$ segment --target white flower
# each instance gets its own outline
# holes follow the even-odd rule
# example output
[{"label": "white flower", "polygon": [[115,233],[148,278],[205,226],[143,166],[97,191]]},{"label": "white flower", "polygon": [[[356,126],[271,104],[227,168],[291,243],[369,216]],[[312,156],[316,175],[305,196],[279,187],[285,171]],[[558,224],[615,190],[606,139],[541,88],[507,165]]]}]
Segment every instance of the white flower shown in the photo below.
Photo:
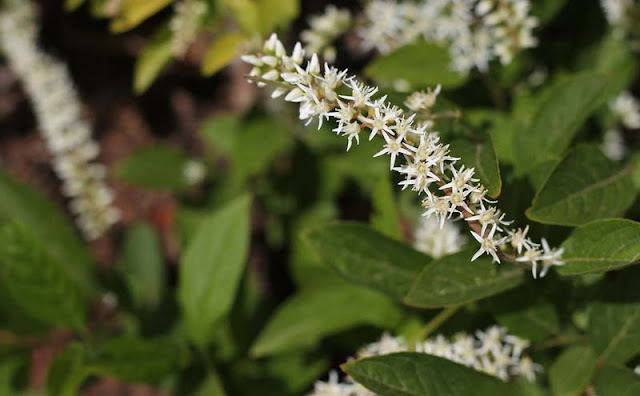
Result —
[{"label": "white flower", "polygon": [[511,369],[511,373],[515,375],[521,375],[528,379],[527,380],[531,382],[535,382],[536,377],[536,373],[543,371],[543,367],[539,364],[533,362],[529,357],[525,356],[520,359]]},{"label": "white flower", "polygon": [[[534,275],[537,275],[537,265],[540,260],[543,264],[542,276],[548,269],[549,265],[559,265],[562,251],[553,251],[553,258],[546,251],[544,255],[531,251],[539,246],[526,238],[527,229],[515,231],[508,229],[512,222],[505,220],[505,214],[495,207],[487,204],[497,203],[486,198],[487,190],[474,176],[474,169],[455,165],[459,159],[450,154],[448,145],[440,143],[438,133],[431,130],[434,118],[427,113],[422,115],[428,119],[424,122],[416,122],[416,113],[408,113],[388,102],[386,96],[375,98],[378,88],[366,85],[346,73],[325,64],[323,74],[316,54],[312,54],[304,69],[301,61],[288,57],[277,37],[273,34],[265,44],[263,52],[244,58],[254,66],[251,75],[258,85],[266,83],[265,75],[286,94],[285,100],[298,103],[300,119],[307,120],[307,125],[317,116],[320,126],[325,121],[335,121],[338,125],[332,131],[347,138],[347,151],[351,148],[354,138],[357,144],[362,130],[368,130],[370,139],[380,134],[385,142],[383,148],[374,155],[390,154],[390,168],[405,176],[399,184],[404,188],[410,187],[415,192],[427,195],[422,204],[426,210],[422,216],[428,217],[435,214],[441,228],[454,214],[458,214],[469,222],[476,222],[481,225],[481,230],[471,234],[481,244],[473,259],[484,253],[491,255],[494,261],[499,263],[500,250],[512,248],[517,261],[532,262]],[[429,105],[436,99],[437,89],[420,100]],[[511,5],[519,9],[510,11],[522,14],[528,10],[528,4],[519,7],[520,0]],[[464,16],[468,10],[454,3],[451,11]],[[491,24],[496,24],[503,16],[494,15],[499,6],[485,15],[492,15]],[[402,11],[411,14],[415,10],[408,6]],[[350,93],[338,96],[337,92],[346,90]],[[294,51],[300,53],[300,45],[296,44]],[[398,166],[394,166],[399,158],[404,162]],[[526,251],[522,257],[523,247]]]},{"label": "white flower", "polygon": [[37,42],[37,20],[31,2],[27,1],[8,0],[0,12],[0,46],[14,72],[18,75],[31,102],[39,125],[39,129],[52,155],[52,166],[62,183],[62,193],[70,198],[69,209],[76,216],[76,222],[86,239],[94,239],[100,236],[119,219],[119,213],[113,206],[113,194],[105,182],[106,172],[104,166],[93,162],[99,154],[99,146],[91,138],[91,127],[81,116],[81,104],[66,66],[40,49]]},{"label": "white flower", "polygon": [[404,104],[408,108],[412,111],[417,112],[423,111],[432,108],[435,104],[437,96],[441,90],[441,85],[437,85],[436,89],[433,92],[429,87],[427,92],[421,91],[415,92],[408,96]]},{"label": "white flower", "polygon": [[207,6],[206,2],[199,0],[182,0],[174,6],[175,13],[169,23],[169,27],[171,31],[171,40],[174,56],[182,56],[186,51],[195,38],[201,23],[202,16],[207,12]]},{"label": "white flower", "polygon": [[609,158],[613,160],[620,161],[624,159],[627,152],[627,148],[624,139],[620,130],[616,128],[614,128],[606,131],[603,138],[603,143],[601,144],[601,148],[604,154]]},{"label": "white flower", "polygon": [[349,11],[345,9],[339,9],[332,5],[328,5],[325,9],[323,14],[314,16],[309,19],[309,23],[310,29],[302,31],[300,35],[301,39],[305,44],[305,50],[310,53],[322,53],[325,60],[333,63],[335,56],[335,48],[331,46],[332,42],[346,31],[350,27],[351,21],[351,16]]},{"label": "white flower", "polygon": [[204,179],[206,175],[206,168],[204,164],[200,161],[191,159],[187,161],[184,165],[183,172],[184,177],[188,184],[195,185],[201,183]]},{"label": "white flower", "polygon": [[486,236],[482,236],[478,234],[474,231],[471,232],[472,236],[480,243],[480,247],[474,255],[470,261],[474,261],[483,254],[490,254],[495,262],[500,263],[500,260],[497,254],[500,245],[504,242],[505,238],[498,239],[494,239],[494,235],[498,226],[494,225]]},{"label": "white flower", "polygon": [[441,229],[437,220],[431,217],[421,217],[419,223],[414,232],[414,248],[436,259],[446,255],[455,253],[460,251],[466,242],[465,236],[461,234],[457,226],[451,221],[445,221],[444,225]]},{"label": "white flower", "polygon": [[633,129],[640,129],[640,102],[639,100],[626,91],[622,93],[609,103],[609,108],[614,115],[626,128]]},{"label": "white flower", "polygon": [[532,275],[534,279],[537,278],[537,262],[543,259],[542,252],[534,247],[526,249],[524,255],[516,258],[516,261],[521,262],[526,262],[531,264],[532,268]]},{"label": "white flower", "polygon": [[548,271],[549,268],[553,266],[560,266],[564,265],[564,261],[561,260],[564,248],[557,249],[555,248],[551,249],[545,238],[541,238],[544,254],[542,258],[542,263],[543,267],[539,277],[544,277]]},{"label": "white flower", "polygon": [[612,25],[618,25],[622,23],[626,15],[628,10],[633,4],[633,0],[600,0],[601,7],[603,8],[607,21]]}]

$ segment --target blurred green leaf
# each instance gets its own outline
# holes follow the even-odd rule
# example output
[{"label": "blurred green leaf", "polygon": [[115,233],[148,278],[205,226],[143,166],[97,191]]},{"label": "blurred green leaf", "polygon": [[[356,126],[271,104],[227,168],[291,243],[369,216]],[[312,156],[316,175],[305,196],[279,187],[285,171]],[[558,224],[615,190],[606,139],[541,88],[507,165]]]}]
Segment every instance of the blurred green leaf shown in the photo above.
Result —
[{"label": "blurred green leaf", "polygon": [[422,308],[433,308],[465,303],[477,300],[508,290],[517,286],[523,281],[523,271],[515,266],[501,266],[492,262],[490,257],[483,255],[473,262],[470,261],[474,253],[474,248],[440,258],[426,265],[413,284],[403,301],[409,305]]},{"label": "blurred green leaf", "polygon": [[373,210],[370,221],[372,228],[379,231],[391,238],[398,240],[402,240],[402,231],[400,227],[399,211],[398,210],[389,175],[379,179],[374,189],[372,198]]},{"label": "blurred green leaf", "polygon": [[307,241],[321,261],[332,267],[343,277],[351,282],[372,288],[399,300],[405,296],[423,267],[429,263],[431,259],[407,245],[396,241],[366,226],[355,223],[331,223],[311,229],[306,235]]},{"label": "blurred green leaf", "polygon": [[609,219],[595,221],[577,228],[563,244],[564,252],[562,258],[565,264],[556,270],[562,275],[575,275],[594,272],[608,271],[637,263],[640,259],[640,223],[625,219]]},{"label": "blurred green leaf", "polygon": [[475,168],[475,176],[479,178],[481,183],[487,188],[489,197],[496,197],[501,193],[502,184],[498,162],[491,137],[487,135],[487,141],[483,143],[475,143],[464,140],[456,140],[450,143],[450,147],[451,151],[455,156],[460,157],[461,163],[468,168]]},{"label": "blurred green leaf", "polygon": [[73,11],[81,6],[85,1],[86,0],[65,0],[65,2],[64,7],[66,11]]},{"label": "blurred green leaf", "polygon": [[620,39],[616,33],[610,33],[602,39],[595,57],[595,70],[604,73],[607,77],[607,85],[600,101],[605,101],[614,97],[627,88],[633,82],[636,77],[638,69],[638,62],[627,42]]},{"label": "blurred green leaf", "polygon": [[156,145],[139,150],[130,156],[120,160],[116,165],[114,172],[116,177],[129,183],[147,188],[162,189],[173,191],[180,191],[188,188],[190,184],[185,176],[185,168],[189,160],[186,154],[174,147],[169,145]]},{"label": "blurred green leaf", "polygon": [[186,363],[188,358],[188,352],[176,340],[165,337],[161,338],[147,339],[128,337],[123,337],[110,340],[99,346],[92,353],[90,367],[91,372],[96,374],[112,376],[119,379],[130,382],[155,383],[176,371]]},{"label": "blurred green leaf", "polygon": [[360,288],[338,285],[337,287],[305,290],[292,297],[281,306],[272,317],[262,331],[252,347],[250,353],[257,357],[298,350],[302,348],[314,346],[321,340],[326,337],[359,325],[367,324],[384,328],[390,328],[397,324],[401,317],[401,310],[387,298],[375,292]]},{"label": "blurred green leaf", "polygon": [[596,392],[598,396],[634,396],[640,394],[640,376],[629,369],[625,367],[620,367],[609,365],[605,365],[599,372],[594,383]]},{"label": "blurred green leaf", "polygon": [[134,92],[137,94],[142,94],[148,89],[170,62],[173,56],[173,51],[171,33],[168,28],[164,27],[159,30],[145,47],[136,60],[134,74]]},{"label": "blurred green leaf", "polygon": [[420,42],[401,47],[390,54],[377,57],[365,70],[366,75],[380,82],[392,82],[396,80],[405,80],[416,87],[434,87],[439,84],[446,88],[454,88],[463,84],[468,76],[450,69],[451,59],[447,48],[432,43]]},{"label": "blurred green leaf", "polygon": [[[497,321],[502,325],[510,330],[509,332],[533,342],[537,341],[541,341],[559,333],[560,329],[560,325],[558,316],[553,305],[549,303],[538,303],[516,311],[501,313],[496,316]],[[500,298],[503,296],[498,296],[495,298]],[[507,299],[507,296],[502,297]]]},{"label": "blurred green leaf", "polygon": [[272,118],[268,118],[264,117],[255,119],[248,123],[245,128],[236,138],[236,142],[233,152],[233,173],[236,179],[240,181],[244,181],[252,176],[266,172],[271,161],[280,153],[288,148],[292,142],[292,135],[288,126]]},{"label": "blurred green leaf", "polygon": [[122,0],[118,15],[112,20],[110,28],[113,33],[120,33],[132,29],[165,7],[171,4],[172,0]]},{"label": "blurred green leaf", "polygon": [[597,366],[597,361],[593,351],[589,346],[574,345],[564,350],[551,366],[549,370],[549,379],[552,391],[555,396],[570,396],[582,394],[585,389],[590,383]]},{"label": "blurred green leaf", "polygon": [[201,127],[201,135],[208,149],[214,153],[228,156],[232,155],[234,148],[242,129],[241,122],[236,116],[230,115],[217,115],[206,120]]},{"label": "blurred green leaf", "polygon": [[247,260],[250,237],[250,197],[245,195],[238,198],[212,214],[205,220],[189,243],[181,260],[178,290],[178,298],[184,317],[189,336],[198,346],[203,347],[211,341],[214,327],[230,310]]},{"label": "blurred green leaf", "polygon": [[467,396],[471,395],[478,396],[513,395],[514,389],[508,384],[492,376],[458,364],[446,359],[422,353],[403,352],[361,359],[345,363],[342,367],[350,376],[370,390],[380,395],[389,396]]},{"label": "blurred green leaf", "polygon": [[83,294],[88,295],[94,292],[93,288],[96,284],[93,271],[94,264],[88,250],[72,227],[60,208],[55,206],[37,191],[28,186],[18,183],[0,169],[0,224],[7,222],[17,222],[22,224],[38,237],[47,250],[65,270],[68,276],[80,287]]},{"label": "blurred green leaf", "polygon": [[279,28],[287,27],[298,15],[300,10],[299,0],[256,0],[260,22],[261,32],[265,34],[269,34]]},{"label": "blurred green leaf", "polygon": [[561,11],[563,7],[567,4],[568,0],[538,0],[531,3],[531,14],[537,17],[540,24],[543,25],[549,22]]},{"label": "blurred green leaf", "polygon": [[227,33],[215,38],[204,56],[201,66],[201,71],[204,76],[211,76],[219,71],[241,54],[242,51],[241,44],[247,41],[245,35],[234,33]]},{"label": "blurred green leaf", "polygon": [[635,195],[630,176],[630,168],[621,168],[604,156],[598,147],[590,145],[579,145],[576,149],[569,153],[554,169],[543,186],[537,193],[530,208],[526,212],[528,218],[541,223],[563,225],[580,225],[596,219],[620,216],[633,203]]},{"label": "blurred green leaf", "polygon": [[67,326],[77,330],[84,330],[85,324],[86,308],[84,298],[78,284],[71,278],[57,261],[45,249],[38,239],[21,224],[9,224],[0,229],[0,283],[15,300],[19,306],[39,320],[54,326]]},{"label": "blurred green leaf", "polygon": [[260,29],[260,18],[258,5],[255,0],[221,0],[222,2],[229,10],[235,18],[239,25],[248,33],[258,33]]},{"label": "blurred green leaf", "polygon": [[521,129],[516,135],[514,151],[516,170],[519,175],[529,174],[537,165],[550,160],[558,160],[569,146],[574,136],[595,109],[600,100],[607,83],[607,78],[603,74],[590,72],[576,75],[562,80],[547,91],[546,95],[539,105],[528,127]]},{"label": "blurred green leaf", "polygon": [[16,382],[17,377],[27,369],[28,365],[27,356],[20,354],[4,355],[0,361],[0,394],[4,396],[21,396],[24,394],[17,389],[20,384],[17,380]]},{"label": "blurred green leaf", "polygon": [[76,343],[72,343],[66,347],[64,351],[56,357],[52,364],[47,376],[47,392],[48,396],[77,396],[81,386],[90,373],[87,366],[87,353],[83,345]]},{"label": "blurred green leaf", "polygon": [[127,229],[124,240],[123,253],[119,268],[129,288],[134,304],[138,308],[154,308],[160,303],[165,287],[165,266],[161,243],[155,231],[148,224],[138,223]]},{"label": "blurred green leaf", "polygon": [[195,392],[193,396],[226,396],[227,394],[224,390],[223,385],[218,374],[215,372],[210,372],[205,380],[198,388]]},{"label": "blurred green leaf", "polygon": [[599,286],[605,289],[603,295],[590,306],[588,328],[589,340],[600,361],[604,361],[613,364],[624,364],[632,357],[640,353],[640,290],[637,286],[640,275],[640,268],[635,267],[624,270],[614,281],[603,281]]}]

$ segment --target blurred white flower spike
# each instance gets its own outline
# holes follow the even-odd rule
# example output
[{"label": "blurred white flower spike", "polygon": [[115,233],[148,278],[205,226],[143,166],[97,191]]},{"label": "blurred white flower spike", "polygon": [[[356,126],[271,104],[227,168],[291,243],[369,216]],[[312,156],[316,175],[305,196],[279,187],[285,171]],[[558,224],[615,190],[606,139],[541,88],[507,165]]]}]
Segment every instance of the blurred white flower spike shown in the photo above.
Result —
[{"label": "blurred white flower spike", "polygon": [[[398,107],[387,102],[386,96],[374,98],[379,88],[365,85],[353,76],[348,76],[346,70],[339,70],[326,64],[321,68],[316,54],[311,54],[307,63],[303,68],[303,51],[299,42],[296,46],[292,56],[287,55],[282,44],[274,33],[267,41],[261,53],[246,55],[242,59],[254,66],[248,77],[260,86],[273,85],[280,95],[285,94],[285,100],[299,104],[299,118],[309,124],[317,117],[319,127],[324,121],[333,120],[338,125],[333,131],[348,138],[347,149],[351,148],[353,141],[359,143],[359,134],[364,131],[369,140],[380,135],[385,142],[382,149],[374,156],[390,155],[390,168],[406,177],[399,185],[423,195],[424,217],[436,216],[442,229],[447,220],[455,216],[466,219],[472,230],[472,236],[481,245],[473,260],[484,254],[490,255],[494,261],[500,263],[502,258],[529,265],[536,278],[538,262],[548,263],[540,275],[544,276],[550,266],[562,266],[561,251],[539,252],[539,246],[522,233],[512,231],[509,227],[513,222],[505,220],[505,214],[491,204],[496,203],[486,198],[487,189],[474,176],[475,170],[458,164],[459,159],[449,154],[449,146],[441,143],[437,132],[431,131],[434,120],[416,121],[416,113],[406,113]],[[439,89],[430,92],[433,102]],[[404,158],[404,164],[396,165],[399,158]],[[424,117],[430,117],[429,112],[420,114]],[[515,247],[512,242],[515,236]]]},{"label": "blurred white flower spike", "polygon": [[[497,326],[492,326],[485,330],[477,330],[474,335],[463,332],[458,333],[449,338],[442,335],[437,335],[415,345],[410,345],[401,337],[394,337],[385,332],[379,341],[362,347],[354,357],[358,359],[395,353],[412,351],[437,356],[474,369],[507,381],[516,376],[522,376],[531,382],[535,381],[537,373],[542,372],[542,366],[533,362],[524,352],[530,346],[530,342],[517,336],[509,334],[505,328]],[[348,376],[341,382],[336,371],[330,371],[328,381],[316,381],[314,391],[308,396],[377,396],[375,394],[356,383]]]},{"label": "blurred white flower spike", "polygon": [[448,46],[452,61],[451,68],[465,73],[474,67],[482,71],[486,71],[490,61],[497,58],[504,65],[511,63],[513,56],[523,50],[538,45],[532,31],[538,23],[536,18],[530,15],[530,0],[432,0],[419,2],[387,0],[372,0],[365,8],[363,25],[358,31],[366,49],[374,48],[383,53],[387,53],[401,46],[421,40],[443,44]]},{"label": "blurred white flower spike", "polygon": [[40,131],[52,155],[53,168],[63,183],[62,189],[65,196],[70,197],[70,209],[77,217],[77,224],[87,239],[91,240],[99,237],[112,225],[119,220],[119,213],[113,206],[113,193],[105,183],[106,171],[104,166],[95,162],[100,150],[98,145],[91,137],[91,127],[82,117],[81,103],[66,66],[55,58],[43,52],[39,47],[37,41],[38,30],[36,14],[31,2],[23,0],[7,0],[0,11],[0,46],[7,58],[12,69],[19,77],[32,103],[37,119]]},{"label": "blurred white flower spike", "polygon": [[352,19],[349,10],[345,9],[339,9],[333,5],[328,5],[322,14],[313,16],[309,19],[309,29],[302,31],[300,35],[301,39],[305,46],[305,50],[309,53],[321,53],[325,61],[332,62],[335,60],[336,52],[333,42],[350,28]]}]

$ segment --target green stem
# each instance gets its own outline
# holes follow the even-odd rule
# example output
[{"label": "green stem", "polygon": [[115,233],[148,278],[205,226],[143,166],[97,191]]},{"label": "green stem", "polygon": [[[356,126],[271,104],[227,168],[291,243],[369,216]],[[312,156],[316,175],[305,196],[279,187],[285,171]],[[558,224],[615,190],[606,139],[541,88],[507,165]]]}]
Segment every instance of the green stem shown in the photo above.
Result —
[{"label": "green stem", "polygon": [[429,321],[424,327],[420,335],[419,340],[424,340],[434,331],[439,327],[459,310],[463,305],[459,303],[458,305],[454,305],[444,309]]},{"label": "green stem", "polygon": [[538,350],[542,350],[549,349],[555,347],[560,346],[577,343],[580,343],[588,341],[588,337],[583,335],[579,335],[569,336],[560,335],[553,338],[542,342],[534,346],[533,349]]}]

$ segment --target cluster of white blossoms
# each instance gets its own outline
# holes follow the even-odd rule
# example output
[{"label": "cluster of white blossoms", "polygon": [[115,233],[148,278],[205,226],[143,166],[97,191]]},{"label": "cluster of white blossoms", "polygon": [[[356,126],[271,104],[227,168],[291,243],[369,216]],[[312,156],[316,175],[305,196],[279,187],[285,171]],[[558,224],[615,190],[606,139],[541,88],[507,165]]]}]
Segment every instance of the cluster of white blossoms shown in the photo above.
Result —
[{"label": "cluster of white blossoms", "polygon": [[70,209],[77,217],[77,223],[87,239],[95,239],[119,219],[118,211],[112,206],[113,194],[105,183],[106,171],[105,166],[93,162],[99,154],[99,146],[91,139],[91,128],[81,116],[81,104],[65,65],[51,56],[41,51],[37,43],[38,32],[34,8],[29,1],[21,0],[6,1],[0,13],[0,45],[11,67],[21,80],[25,90],[31,101],[37,118],[40,130],[52,155],[53,167],[63,183],[63,192],[70,200]]},{"label": "cluster of white blossoms", "polygon": [[[401,337],[394,337],[386,333],[382,335],[380,340],[361,348],[356,355],[357,359],[411,351],[441,357],[499,378],[505,382],[515,376],[523,376],[532,382],[536,380],[536,373],[542,371],[542,367],[531,360],[524,352],[530,345],[529,341],[508,333],[504,327],[492,326],[483,331],[478,329],[473,335],[464,332],[458,333],[449,338],[439,335],[430,338],[415,345],[410,345]],[[332,371],[329,375],[328,381],[317,381],[310,396],[375,396],[375,394],[356,383],[348,376],[341,382],[336,372]]]},{"label": "cluster of white blossoms", "polygon": [[169,27],[171,31],[171,42],[174,55],[178,57],[183,56],[195,38],[199,29],[203,15],[207,13],[207,6],[206,2],[199,0],[182,0],[174,5],[174,14],[169,23]]},{"label": "cluster of white blossoms", "polygon": [[627,153],[627,147],[622,132],[618,126],[635,130],[640,129],[640,101],[629,92],[625,91],[618,96],[609,103],[609,109],[614,117],[616,122],[615,126],[605,132],[601,146],[604,153],[610,158],[614,160],[620,160],[624,159]]},{"label": "cluster of white blossoms", "polygon": [[[265,43],[261,53],[243,56],[243,60],[254,66],[249,76],[250,81],[257,81],[258,86],[275,85],[272,97],[285,96],[286,101],[299,103],[299,117],[308,124],[317,118],[319,127],[327,120],[336,121],[334,132],[347,138],[347,151],[354,142],[359,143],[362,132],[371,140],[378,135],[384,139],[383,148],[374,156],[389,155],[390,167],[405,177],[400,186],[410,189],[423,196],[424,216],[437,218],[442,229],[446,220],[454,216],[465,219],[472,229],[471,235],[481,245],[472,261],[484,254],[490,255],[498,264],[502,258],[529,264],[535,278],[539,264],[543,267],[539,275],[544,276],[550,267],[564,264],[561,259],[562,249],[551,249],[543,238],[542,244],[535,243],[527,236],[529,228],[513,230],[502,212],[487,197],[487,191],[474,176],[474,169],[456,164],[459,159],[449,154],[449,146],[441,142],[437,133],[431,131],[433,120],[418,121],[415,113],[406,113],[400,108],[387,102],[386,96],[375,98],[378,88],[366,85],[348,74],[346,70],[339,70],[326,64],[321,68],[317,55],[313,53],[303,69],[304,51],[298,42],[292,54],[288,55],[276,35],[272,35]],[[421,117],[431,114],[428,107],[433,105],[439,90],[411,94],[406,104],[411,109],[421,111]]]},{"label": "cluster of white blossoms", "polygon": [[475,67],[482,71],[486,71],[491,60],[497,57],[502,64],[509,64],[515,54],[524,49],[536,46],[538,41],[533,35],[533,30],[537,25],[537,19],[530,15],[530,0],[440,0],[418,1],[373,0],[365,7],[363,26],[358,31],[366,48],[375,48],[384,54],[398,47],[421,39],[442,44],[448,46],[452,61],[452,69],[465,72]]},{"label": "cluster of white blossoms", "polygon": [[325,9],[323,14],[312,16],[309,20],[309,29],[302,31],[300,35],[302,41],[305,45],[304,50],[309,53],[316,53],[321,54],[326,61],[331,62],[335,61],[336,51],[332,44],[337,38],[348,30],[351,26],[351,15],[348,9],[339,9],[332,5],[328,5]]},{"label": "cluster of white blossoms", "polygon": [[613,26],[619,27],[624,24],[627,15],[630,8],[633,4],[635,0],[600,0],[600,3],[603,10],[608,23]]},{"label": "cluster of white blossoms", "polygon": [[468,239],[463,235],[453,221],[449,220],[445,221],[442,228],[436,218],[422,216],[414,232],[414,241],[413,245],[415,249],[424,253],[436,259],[446,255],[452,254],[460,251]]}]

